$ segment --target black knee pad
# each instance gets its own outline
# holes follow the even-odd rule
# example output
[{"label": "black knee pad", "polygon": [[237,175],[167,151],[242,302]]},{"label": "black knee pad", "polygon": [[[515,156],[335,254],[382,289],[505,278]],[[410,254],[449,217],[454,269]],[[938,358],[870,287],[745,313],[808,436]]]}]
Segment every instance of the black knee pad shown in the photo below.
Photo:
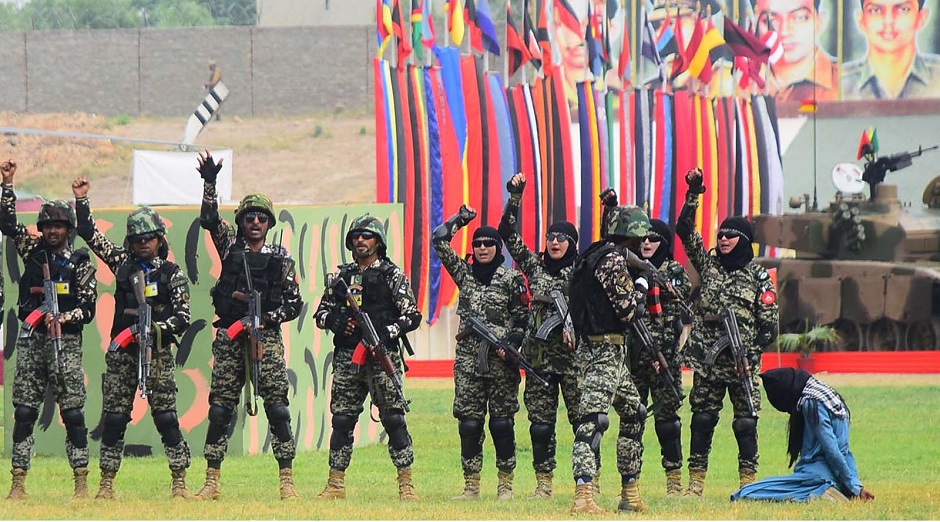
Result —
[{"label": "black knee pad", "polygon": [[353,443],[353,431],[359,418],[351,415],[333,415],[331,423],[332,425],[332,432],[330,442],[330,449],[337,450]]},{"label": "black knee pad", "polygon": [[719,419],[717,414],[712,412],[695,412],[692,416],[690,426],[691,431],[690,448],[690,453],[701,455],[708,455],[710,452],[712,438],[714,433],[714,429],[717,424]]},{"label": "black knee pad", "polygon": [[639,403],[635,418],[637,423],[641,425],[645,424],[648,412],[646,405],[642,403]]},{"label": "black knee pad", "polygon": [[481,419],[471,418],[461,418],[459,421],[458,430],[461,441],[461,456],[468,458],[474,456],[482,452],[482,444],[481,439],[485,425]]},{"label": "black knee pad", "polygon": [[515,453],[514,424],[514,419],[510,417],[491,417],[489,423],[489,429],[494,441],[497,457],[506,460],[511,458]]},{"label": "black knee pad", "polygon": [[266,405],[265,410],[269,423],[271,433],[275,435],[280,442],[287,442],[292,440],[290,423],[291,417],[288,407],[284,404],[276,403],[277,404]]},{"label": "black knee pad", "polygon": [[655,425],[655,429],[661,448],[661,453],[666,460],[673,462],[682,462],[681,437],[681,420],[677,418],[656,421]]},{"label": "black knee pad", "polygon": [[581,418],[578,426],[589,423],[594,423],[594,430],[590,433],[584,433],[578,428],[575,440],[589,444],[593,452],[597,454],[599,450],[601,439],[603,434],[609,427],[609,417],[604,413],[596,413],[587,415]]},{"label": "black knee pad", "polygon": [[118,442],[124,438],[127,425],[131,419],[130,415],[122,413],[106,412],[104,416],[104,431],[102,437],[102,445],[115,446]]},{"label": "black knee pad", "polygon": [[402,449],[411,444],[411,438],[408,432],[404,414],[399,411],[393,411],[387,413],[381,417],[381,422],[389,438],[388,441],[390,447],[396,449]]},{"label": "black knee pad", "polygon": [[210,423],[207,431],[206,440],[206,444],[215,444],[220,442],[227,431],[233,417],[234,412],[230,408],[215,404],[209,406],[208,417]]},{"label": "black knee pad", "polygon": [[35,423],[39,415],[39,409],[24,406],[16,406],[14,413],[14,419],[15,421],[12,438],[14,443],[18,443],[24,441],[33,433]]},{"label": "black knee pad", "polygon": [[534,423],[530,425],[530,434],[533,444],[538,443],[549,444],[553,435],[555,434],[555,424],[538,424]]},{"label": "black knee pad", "polygon": [[183,439],[179,424],[178,418],[176,412],[171,410],[163,411],[153,412],[153,420],[157,430],[160,433],[163,444],[168,447],[176,447]]},{"label": "black knee pad", "polygon": [[63,423],[65,426],[67,439],[77,448],[83,448],[87,447],[87,429],[85,425],[85,420],[83,412],[80,408],[70,408],[61,411],[60,413]]},{"label": "black knee pad", "polygon": [[732,429],[738,444],[739,452],[740,457],[747,459],[754,458],[757,454],[758,449],[757,444],[757,417],[735,417],[732,422]]}]

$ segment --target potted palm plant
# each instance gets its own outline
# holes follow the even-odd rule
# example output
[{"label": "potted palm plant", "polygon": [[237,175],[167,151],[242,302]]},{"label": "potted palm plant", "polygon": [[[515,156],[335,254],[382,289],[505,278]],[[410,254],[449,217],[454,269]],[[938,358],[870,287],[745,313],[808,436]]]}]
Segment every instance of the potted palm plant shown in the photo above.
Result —
[{"label": "potted palm plant", "polygon": [[812,374],[815,369],[815,360],[811,355],[818,350],[833,346],[839,342],[839,333],[831,326],[823,325],[814,327],[801,333],[786,333],[778,335],[775,342],[778,352],[799,352],[801,356],[796,359],[798,367]]}]

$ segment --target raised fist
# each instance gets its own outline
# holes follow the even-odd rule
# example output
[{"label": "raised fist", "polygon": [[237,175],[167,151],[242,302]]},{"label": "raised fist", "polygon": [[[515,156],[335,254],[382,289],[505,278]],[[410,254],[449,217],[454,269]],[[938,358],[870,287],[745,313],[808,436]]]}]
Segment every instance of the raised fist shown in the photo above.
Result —
[{"label": "raised fist", "polygon": [[508,181],[506,185],[507,191],[511,194],[522,194],[526,183],[525,176],[521,173],[517,173]]},{"label": "raised fist", "polygon": [[74,179],[71,185],[73,194],[76,199],[86,197],[90,188],[90,181],[85,177],[81,177]]},{"label": "raised fist", "polygon": [[477,216],[476,210],[466,205],[462,205],[459,210],[457,215],[456,224],[461,228],[465,226]]},{"label": "raised fist", "polygon": [[703,174],[702,170],[696,167],[688,171],[685,176],[685,179],[690,191],[695,193],[700,194],[705,192],[705,188],[703,185]]},{"label": "raised fist", "polygon": [[6,184],[12,183],[13,178],[17,169],[17,164],[12,158],[0,164],[0,174],[2,174],[2,182]]},{"label": "raised fist", "polygon": [[207,149],[199,153],[199,166],[197,170],[205,181],[213,184],[216,182],[217,176],[222,167],[222,159],[220,159],[217,164],[213,159],[210,152]]},{"label": "raised fist", "polygon": [[608,188],[600,193],[599,197],[603,205],[607,207],[614,207],[618,205],[618,200],[616,191],[612,188]]}]

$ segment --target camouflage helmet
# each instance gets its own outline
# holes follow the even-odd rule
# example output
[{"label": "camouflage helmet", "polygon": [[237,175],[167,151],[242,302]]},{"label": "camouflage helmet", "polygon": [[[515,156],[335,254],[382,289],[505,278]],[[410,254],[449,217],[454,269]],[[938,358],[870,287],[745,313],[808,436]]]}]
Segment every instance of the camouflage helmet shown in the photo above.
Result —
[{"label": "camouflage helmet", "polygon": [[375,233],[378,239],[377,246],[382,253],[387,247],[387,238],[384,225],[379,219],[368,214],[365,214],[354,219],[351,223],[345,239],[345,245],[348,250],[353,250],[352,235],[353,231],[369,231]]},{"label": "camouflage helmet", "polygon": [[75,229],[77,225],[76,215],[69,203],[63,200],[55,200],[43,203],[39,211],[36,223],[38,228],[41,230],[44,224],[50,222],[62,222],[67,224],[71,229]]},{"label": "camouflage helmet", "polygon": [[254,210],[261,211],[268,215],[271,226],[273,226],[275,221],[274,208],[273,204],[267,196],[259,193],[246,195],[239,204],[235,212],[235,222],[240,225],[242,215],[249,210]]},{"label": "camouflage helmet", "polygon": [[160,236],[164,236],[166,232],[166,228],[162,219],[156,211],[148,207],[143,206],[130,213],[127,218],[126,231],[126,237],[132,237],[150,233],[155,233]]},{"label": "camouflage helmet", "polygon": [[623,238],[641,238],[646,236],[651,226],[650,221],[645,211],[636,206],[618,206],[613,208],[608,212],[604,226],[607,237],[617,236]]}]

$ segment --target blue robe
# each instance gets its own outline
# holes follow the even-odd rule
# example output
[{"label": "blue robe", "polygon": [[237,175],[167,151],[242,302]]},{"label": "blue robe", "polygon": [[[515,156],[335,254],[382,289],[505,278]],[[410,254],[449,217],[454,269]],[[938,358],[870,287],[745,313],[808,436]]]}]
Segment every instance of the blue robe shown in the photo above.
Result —
[{"label": "blue robe", "polygon": [[803,400],[801,408],[805,421],[805,425],[800,457],[791,475],[766,478],[743,487],[731,495],[731,500],[806,501],[820,497],[829,487],[834,487],[850,498],[857,496],[863,488],[858,476],[855,459],[849,448],[849,418],[836,416],[821,403],[811,399]]}]

